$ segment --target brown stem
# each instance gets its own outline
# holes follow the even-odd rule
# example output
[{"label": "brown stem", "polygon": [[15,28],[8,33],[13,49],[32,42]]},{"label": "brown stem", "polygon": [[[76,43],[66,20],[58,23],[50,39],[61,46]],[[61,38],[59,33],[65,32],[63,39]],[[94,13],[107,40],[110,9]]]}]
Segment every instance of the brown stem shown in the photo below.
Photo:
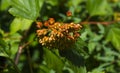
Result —
[{"label": "brown stem", "polygon": [[17,65],[19,61],[19,58],[22,52],[23,48],[24,48],[30,44],[32,42],[28,42],[22,45],[19,45],[17,54],[15,60],[15,64]]},{"label": "brown stem", "polygon": [[85,24],[99,24],[108,25],[113,23],[120,22],[120,21],[116,21],[106,22],[102,22],[92,21],[86,22],[88,21],[84,21],[79,23],[84,25]]},{"label": "brown stem", "polygon": [[17,66],[19,59],[19,58],[22,52],[22,48],[23,50],[22,46],[19,46],[17,54],[15,59],[15,63]]}]

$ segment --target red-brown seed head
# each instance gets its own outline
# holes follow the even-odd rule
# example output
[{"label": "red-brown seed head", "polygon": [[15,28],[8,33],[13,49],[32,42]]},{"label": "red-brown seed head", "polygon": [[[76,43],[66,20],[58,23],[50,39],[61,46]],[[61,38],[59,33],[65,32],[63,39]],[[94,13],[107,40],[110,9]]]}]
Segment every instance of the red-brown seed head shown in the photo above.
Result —
[{"label": "red-brown seed head", "polygon": [[53,24],[55,22],[54,18],[49,18],[48,22],[51,24]]},{"label": "red-brown seed head", "polygon": [[72,12],[71,11],[67,11],[66,14],[68,17],[71,16],[72,16]]},{"label": "red-brown seed head", "polygon": [[42,22],[36,22],[37,25],[36,26],[37,28],[41,28],[43,26]]}]

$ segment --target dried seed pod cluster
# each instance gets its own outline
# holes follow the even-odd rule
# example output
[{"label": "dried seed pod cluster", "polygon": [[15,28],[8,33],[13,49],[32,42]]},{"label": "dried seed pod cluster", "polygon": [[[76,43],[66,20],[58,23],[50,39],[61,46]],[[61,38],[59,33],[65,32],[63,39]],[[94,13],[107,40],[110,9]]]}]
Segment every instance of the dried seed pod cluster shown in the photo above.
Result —
[{"label": "dried seed pod cluster", "polygon": [[53,48],[60,49],[67,49],[71,47],[75,42],[80,35],[78,31],[83,27],[79,24],[70,23],[66,23],[54,22],[56,21],[52,18],[48,19],[50,20],[43,22],[45,23],[39,22],[37,22],[37,26],[39,29],[37,31],[37,35],[39,39],[39,43],[43,44],[42,45],[47,47],[51,49]]}]

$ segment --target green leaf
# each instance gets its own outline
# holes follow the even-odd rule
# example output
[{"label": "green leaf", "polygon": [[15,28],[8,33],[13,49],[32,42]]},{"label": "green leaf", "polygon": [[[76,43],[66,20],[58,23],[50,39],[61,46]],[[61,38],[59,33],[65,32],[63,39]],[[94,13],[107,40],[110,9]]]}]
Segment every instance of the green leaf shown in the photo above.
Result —
[{"label": "green leaf", "polygon": [[20,18],[15,18],[11,24],[10,27],[10,32],[11,34],[15,33],[19,30],[27,30],[31,25],[33,21],[31,20]]},{"label": "green leaf", "polygon": [[72,0],[72,3],[74,7],[76,7],[84,0]]},{"label": "green leaf", "polygon": [[87,53],[83,48],[88,45],[86,43],[83,39],[79,38],[78,39],[75,44],[76,45],[72,47],[74,48],[70,48],[73,49],[77,52],[78,52],[80,56],[81,52],[82,54],[87,55]]},{"label": "green leaf", "polygon": [[34,20],[22,19],[21,22],[21,28],[19,29],[24,30],[25,30],[29,29],[33,21]]},{"label": "green leaf", "polygon": [[3,48],[5,48],[7,46],[6,42],[2,39],[0,37],[0,49]]},{"label": "green leaf", "polygon": [[90,73],[105,73],[105,72],[103,68],[96,68],[91,71],[93,72],[87,72]]},{"label": "green leaf", "polygon": [[56,72],[52,69],[49,69],[48,67],[44,65],[40,65],[40,68],[39,73],[54,73]]},{"label": "green leaf", "polygon": [[111,14],[112,12],[112,10],[107,2],[107,0],[87,0],[87,9],[90,15],[90,16],[101,15]]},{"label": "green leaf", "polygon": [[115,61],[114,60],[114,56],[108,56],[110,55],[103,57],[104,56],[100,56],[100,54],[99,54],[95,56],[96,59],[100,61],[109,62]]},{"label": "green leaf", "polygon": [[1,10],[6,10],[10,5],[10,0],[1,0]]},{"label": "green leaf", "polygon": [[70,68],[75,72],[73,73],[87,73],[86,68],[85,66],[78,67],[73,65],[74,64],[70,64]]},{"label": "green leaf", "polygon": [[96,42],[89,42],[88,45],[88,49],[90,54],[93,52],[97,44]]},{"label": "green leaf", "polygon": [[7,44],[4,40],[0,38],[0,56],[7,56],[7,51],[6,50]]},{"label": "green leaf", "polygon": [[20,30],[21,25],[21,21],[20,20],[22,19],[18,18],[15,18],[12,22],[10,26],[10,32],[11,34],[17,32],[19,30]]},{"label": "green leaf", "polygon": [[6,44],[7,44],[5,49],[4,50],[9,56],[14,57],[18,49],[19,44],[18,41],[19,43],[21,39],[20,39],[22,36],[20,34],[16,33],[14,34],[11,35],[11,37],[10,35],[8,39],[5,39]]},{"label": "green leaf", "polygon": [[12,9],[11,7],[9,10],[9,11],[12,15],[23,18],[34,20],[37,20],[35,19],[39,16],[39,12],[41,8],[44,1],[45,0],[31,0],[33,1],[29,0],[11,0]]},{"label": "green leaf", "polygon": [[49,49],[45,48],[44,49],[44,58],[49,68],[53,69],[58,73],[62,73],[62,70],[64,65],[60,58],[50,51]]},{"label": "green leaf", "polygon": [[97,25],[100,30],[99,32],[100,34],[104,34],[105,32],[105,27],[101,24],[99,24]]},{"label": "green leaf", "polygon": [[74,6],[75,8],[84,0],[69,0],[68,2],[68,6]]},{"label": "green leaf", "polygon": [[115,28],[110,28],[109,32],[108,33],[106,38],[106,42],[111,42],[116,49],[119,50],[120,50],[120,29],[118,28],[113,27]]},{"label": "green leaf", "polygon": [[1,28],[0,30],[0,38],[2,38],[4,34],[4,32]]},{"label": "green leaf", "polygon": [[57,5],[58,5],[59,1],[58,3],[59,0],[46,0],[46,2],[54,6]]},{"label": "green leaf", "polygon": [[85,41],[89,38],[87,38],[88,32],[86,29],[83,33],[82,32],[80,38]]},{"label": "green leaf", "polygon": [[72,46],[69,50],[64,50],[60,51],[59,49],[59,52],[61,56],[66,58],[70,64],[70,68],[75,72],[73,73],[87,73],[86,70],[84,62],[84,58],[83,57],[81,54],[85,54],[87,53],[83,50],[82,50],[85,45],[86,45],[85,42],[84,42],[79,38],[77,42],[76,42],[74,46],[73,44],[73,48]]}]

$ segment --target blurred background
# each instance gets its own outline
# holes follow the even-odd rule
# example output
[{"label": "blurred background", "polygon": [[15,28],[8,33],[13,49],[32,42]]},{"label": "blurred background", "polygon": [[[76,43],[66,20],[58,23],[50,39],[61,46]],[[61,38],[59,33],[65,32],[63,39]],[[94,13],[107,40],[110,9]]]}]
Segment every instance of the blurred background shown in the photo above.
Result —
[{"label": "blurred background", "polygon": [[[34,0],[33,2],[29,0],[0,0],[0,71],[3,73],[19,73],[19,69],[22,73],[76,73],[120,73],[120,0]],[[50,18],[54,18],[57,22],[61,22],[68,23],[72,22],[81,24],[83,27],[81,31],[80,29],[80,39],[78,40],[75,52],[67,51],[69,50],[62,51],[55,49],[56,50],[51,50],[47,49],[39,44],[36,37],[36,21],[45,21],[49,19]],[[19,58],[17,62],[16,62],[16,58],[18,55],[18,51],[21,46],[22,46],[22,53],[19,53]],[[72,16],[67,16],[66,14],[68,11],[71,12]],[[81,65],[84,61],[84,65],[81,66]],[[15,66],[14,60],[17,64]],[[36,3],[39,2],[39,4]],[[80,60],[83,59],[85,60]]]}]

